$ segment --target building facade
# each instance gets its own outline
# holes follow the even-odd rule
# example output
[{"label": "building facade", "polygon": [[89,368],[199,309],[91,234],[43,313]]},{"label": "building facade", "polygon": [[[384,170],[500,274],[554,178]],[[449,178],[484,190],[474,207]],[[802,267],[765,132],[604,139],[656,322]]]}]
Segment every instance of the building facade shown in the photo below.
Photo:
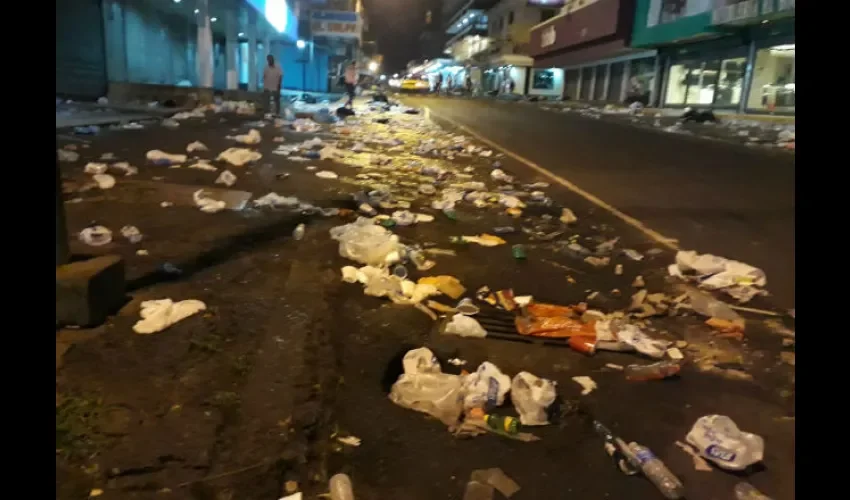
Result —
[{"label": "building facade", "polygon": [[795,114],[795,0],[638,0],[632,42],[635,47],[656,48],[663,62],[660,72],[658,105],[673,108],[693,107],[754,113]]},{"label": "building facade", "polygon": [[635,13],[635,0],[575,0],[565,4],[558,15],[536,26],[531,30],[530,51],[538,74],[545,72],[551,75],[547,79],[562,79],[563,97],[575,100],[616,103],[638,101],[648,104],[653,101],[657,92],[657,77],[659,63],[656,51],[652,49],[634,48],[630,46]]}]

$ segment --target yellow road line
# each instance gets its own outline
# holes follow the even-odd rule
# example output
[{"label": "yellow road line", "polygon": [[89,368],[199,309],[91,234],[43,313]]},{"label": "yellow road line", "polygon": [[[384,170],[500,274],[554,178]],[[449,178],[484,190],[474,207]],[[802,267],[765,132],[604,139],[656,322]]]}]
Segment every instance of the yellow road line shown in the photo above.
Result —
[{"label": "yellow road line", "polygon": [[431,114],[450,123],[467,134],[523,164],[582,197],[617,217],[632,227],[640,231],[659,244],[671,250],[679,250],[677,240],[667,237],[648,227],[641,221],[626,214],[592,194],[582,189],[575,184],[552,172],[532,161],[500,145],[465,126],[447,117],[433,112],[429,107],[425,105],[426,118],[430,119]]}]

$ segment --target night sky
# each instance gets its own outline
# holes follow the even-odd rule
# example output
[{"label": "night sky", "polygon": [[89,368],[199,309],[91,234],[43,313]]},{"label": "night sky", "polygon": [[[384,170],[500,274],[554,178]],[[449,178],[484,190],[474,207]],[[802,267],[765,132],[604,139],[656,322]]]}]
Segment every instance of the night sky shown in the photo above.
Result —
[{"label": "night sky", "polygon": [[369,23],[369,34],[376,39],[379,53],[384,55],[383,73],[390,73],[402,71],[410,60],[420,58],[419,38],[424,22],[426,0],[363,0]]}]

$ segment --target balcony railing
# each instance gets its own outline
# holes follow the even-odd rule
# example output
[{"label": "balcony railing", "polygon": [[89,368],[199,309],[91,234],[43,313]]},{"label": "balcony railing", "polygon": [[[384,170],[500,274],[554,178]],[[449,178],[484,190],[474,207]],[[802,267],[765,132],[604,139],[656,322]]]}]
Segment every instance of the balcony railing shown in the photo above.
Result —
[{"label": "balcony railing", "polygon": [[742,1],[726,0],[715,0],[715,5],[712,14],[712,25],[741,25],[757,23],[766,18],[781,17],[794,14],[795,8],[795,0],[746,0]]}]

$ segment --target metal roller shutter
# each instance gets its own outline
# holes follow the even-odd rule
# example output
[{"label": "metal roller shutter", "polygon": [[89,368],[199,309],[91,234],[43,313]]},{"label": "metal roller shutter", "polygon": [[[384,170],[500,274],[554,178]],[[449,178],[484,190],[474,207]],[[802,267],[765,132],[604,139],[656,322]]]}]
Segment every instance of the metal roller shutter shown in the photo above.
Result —
[{"label": "metal roller shutter", "polygon": [[105,41],[103,30],[103,19],[100,0],[56,0],[56,95],[81,99],[95,99],[106,94],[107,88],[106,58]]}]

